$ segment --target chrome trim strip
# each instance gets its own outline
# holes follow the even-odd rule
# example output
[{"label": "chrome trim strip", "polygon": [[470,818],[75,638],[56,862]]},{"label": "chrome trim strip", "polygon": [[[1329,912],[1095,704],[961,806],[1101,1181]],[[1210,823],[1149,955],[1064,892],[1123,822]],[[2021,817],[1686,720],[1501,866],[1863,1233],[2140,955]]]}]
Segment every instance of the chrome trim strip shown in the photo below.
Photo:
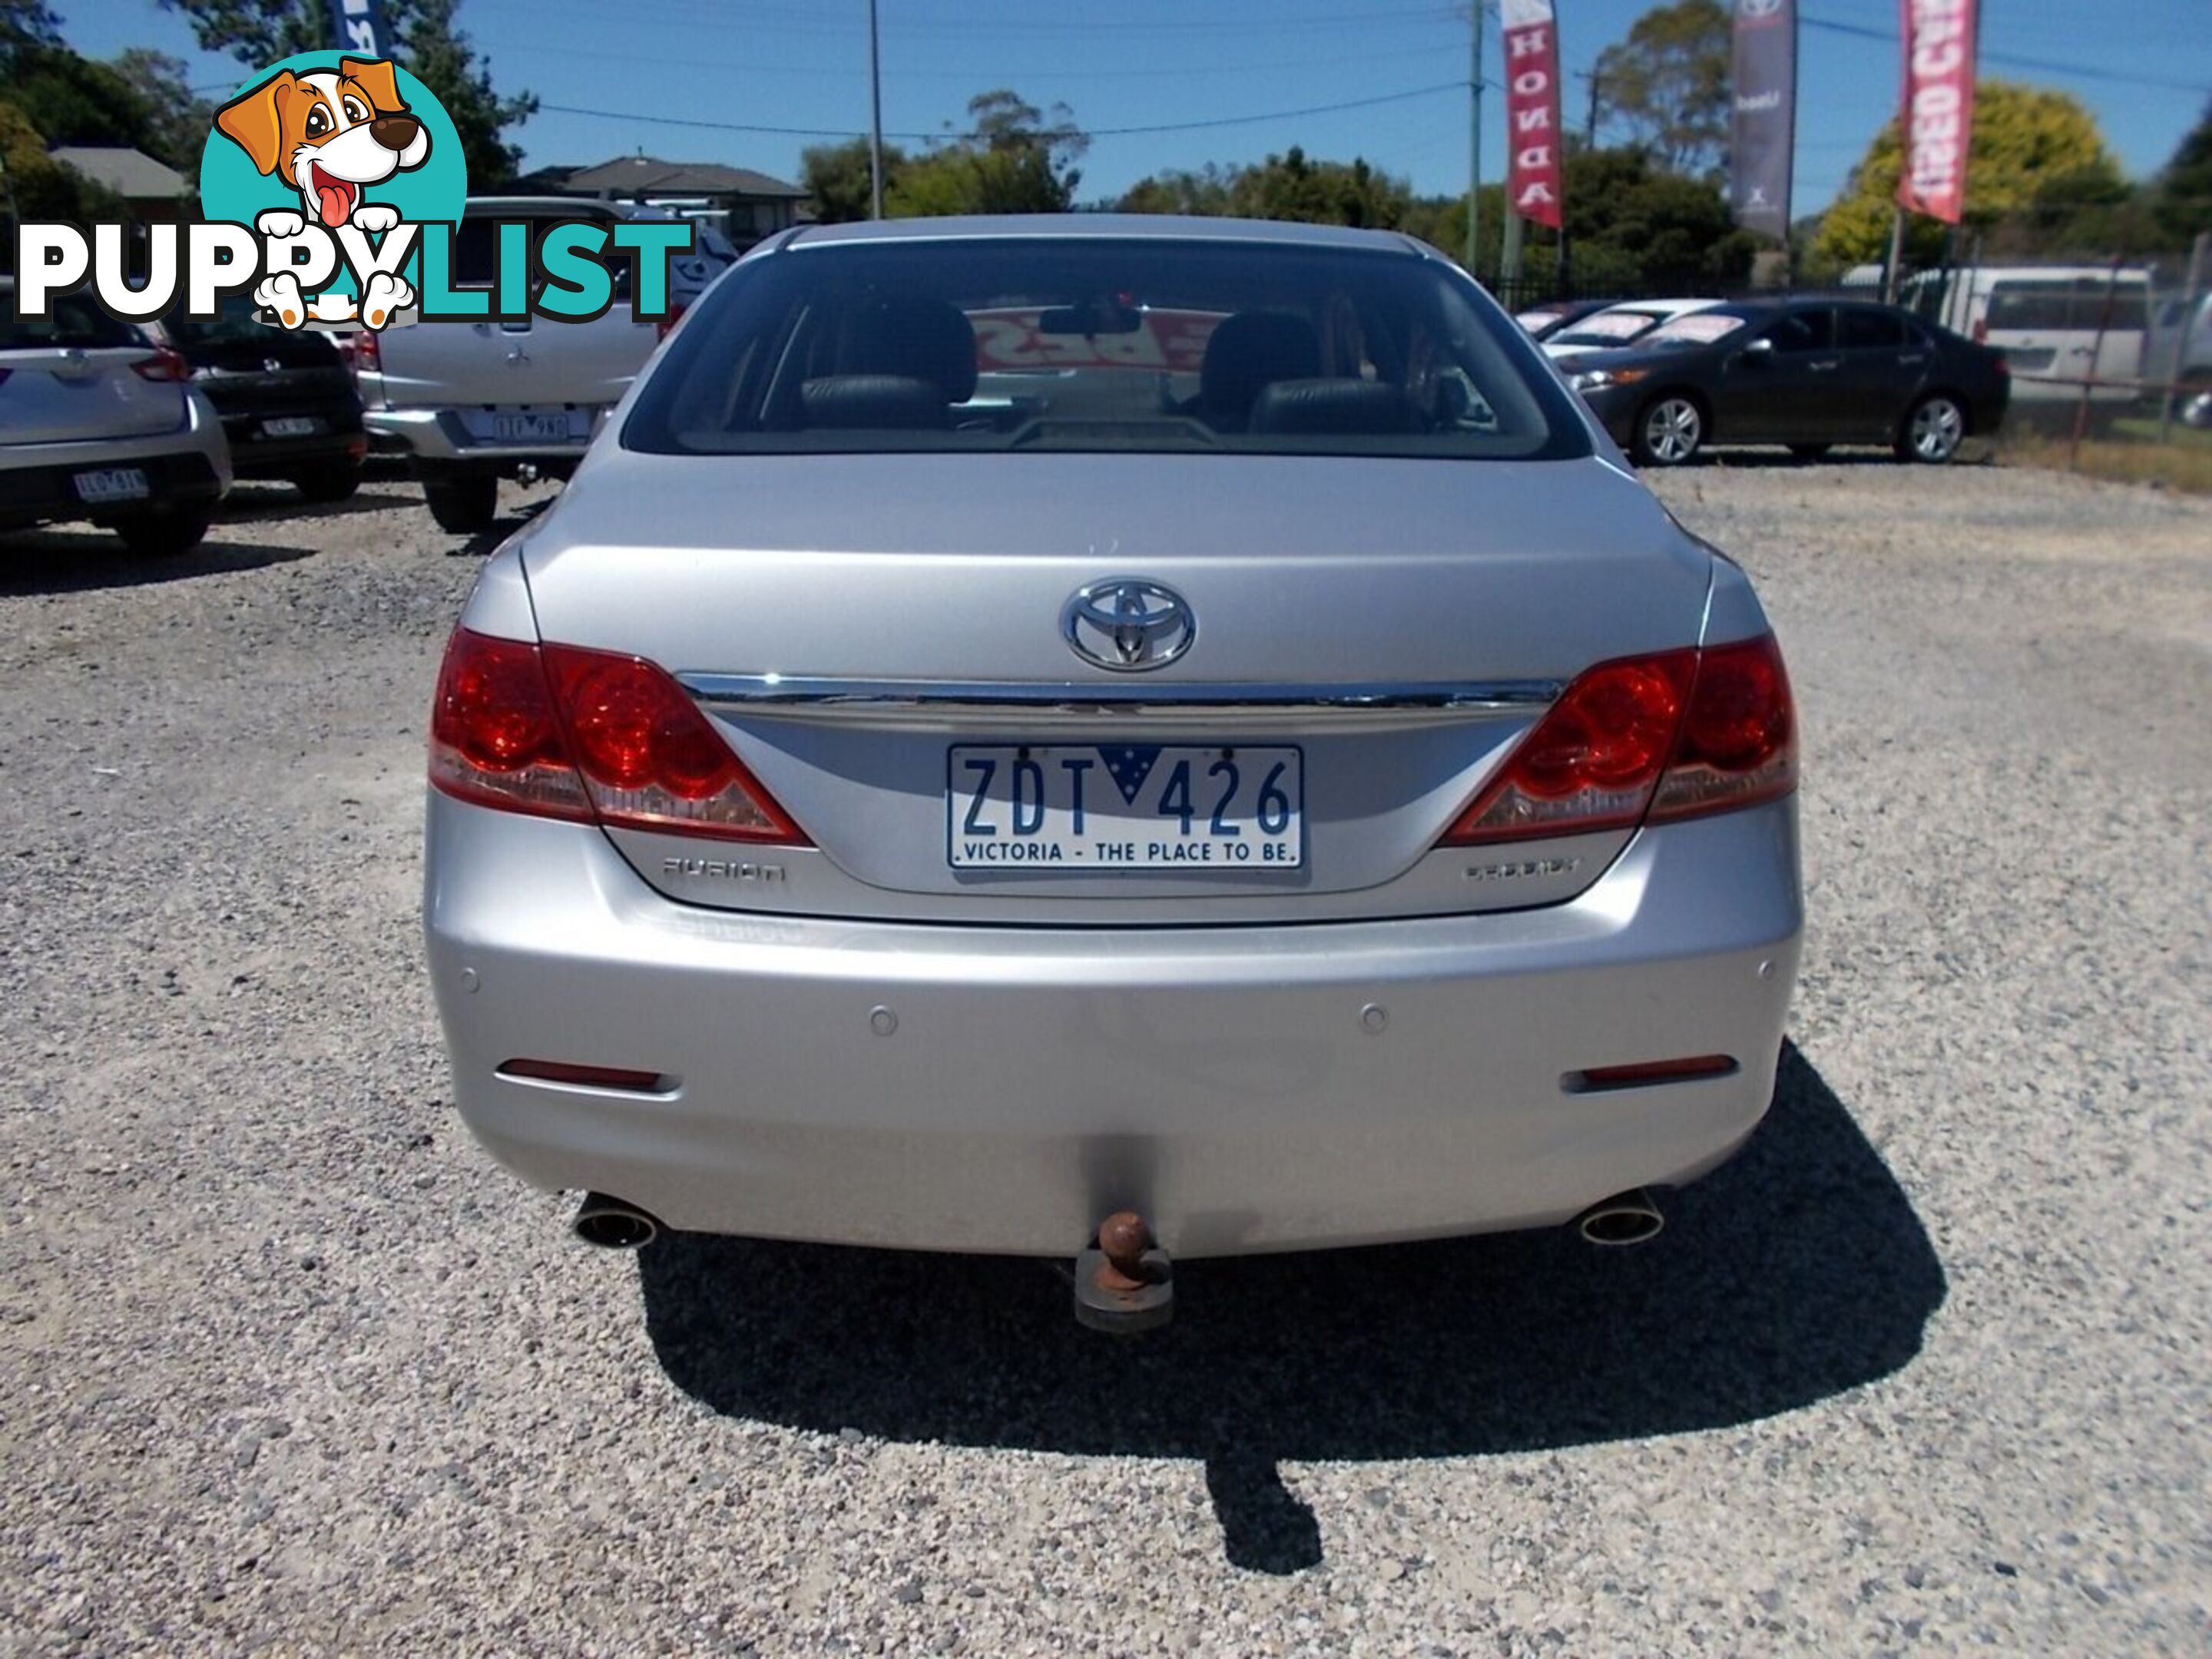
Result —
[{"label": "chrome trim strip", "polygon": [[958,682],[831,678],[688,672],[675,678],[696,699],[712,704],[732,703],[793,712],[848,709],[861,713],[1014,709],[1081,713],[1163,708],[1188,708],[1500,712],[1545,708],[1558,699],[1565,683],[1548,680],[1320,684],[1255,683],[1149,683],[1139,686],[1097,683]]}]

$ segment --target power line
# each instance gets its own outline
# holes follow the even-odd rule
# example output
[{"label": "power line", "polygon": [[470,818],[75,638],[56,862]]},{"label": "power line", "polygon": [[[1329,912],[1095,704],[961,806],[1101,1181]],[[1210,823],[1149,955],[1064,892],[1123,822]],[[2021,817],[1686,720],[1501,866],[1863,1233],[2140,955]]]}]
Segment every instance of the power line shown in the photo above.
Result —
[{"label": "power line", "polygon": [[[2200,94],[2212,94],[2212,82],[2195,82],[2131,75],[2118,70],[2017,54],[1983,50],[1978,55],[1982,61],[2078,79],[2183,91]],[[1814,17],[1800,12],[1800,21],[1805,27],[1846,36],[1895,44],[1901,40],[1898,32],[1868,25],[1854,24]]]},{"label": "power line", "polygon": [[[1464,81],[1455,81],[1367,98],[1276,111],[1195,121],[1085,129],[1087,137],[1097,138],[1204,130],[1258,124],[1375,106],[1466,89]],[[672,126],[804,137],[848,138],[857,135],[853,129],[815,129],[663,116],[545,102],[539,105],[541,110],[568,114]],[[955,135],[940,132],[887,131],[884,136],[922,143]]]}]

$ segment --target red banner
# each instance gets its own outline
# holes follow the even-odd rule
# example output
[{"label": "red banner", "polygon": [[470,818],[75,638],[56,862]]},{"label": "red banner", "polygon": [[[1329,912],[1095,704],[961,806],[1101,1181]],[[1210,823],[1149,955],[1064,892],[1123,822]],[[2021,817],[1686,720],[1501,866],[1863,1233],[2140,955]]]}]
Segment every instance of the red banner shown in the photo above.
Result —
[{"label": "red banner", "polygon": [[1968,155],[1975,90],[1978,0],[1901,0],[1904,52],[1902,126],[1905,155],[1897,198],[1903,208],[1956,225],[1965,206]]},{"label": "red banner", "polygon": [[1563,134],[1561,131],[1559,55],[1552,0],[1502,0],[1501,10],[1504,28],[1509,164],[1507,198],[1510,210],[1526,219],[1558,229],[1561,225]]}]

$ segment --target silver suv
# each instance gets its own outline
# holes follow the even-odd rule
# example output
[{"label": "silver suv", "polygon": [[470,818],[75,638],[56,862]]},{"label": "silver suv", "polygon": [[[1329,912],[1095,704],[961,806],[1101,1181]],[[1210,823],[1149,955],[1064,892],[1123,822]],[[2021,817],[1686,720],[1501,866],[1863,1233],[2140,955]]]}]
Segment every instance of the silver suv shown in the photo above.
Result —
[{"label": "silver suv", "polygon": [[[438,525],[458,534],[482,532],[494,522],[497,481],[529,465],[539,475],[565,477],[574,468],[608,410],[618,400],[657,343],[660,331],[619,301],[603,316],[586,322],[489,321],[414,325],[355,337],[356,362],[366,426],[380,447],[407,453]],[[494,276],[495,221],[531,221],[532,242],[554,222],[628,216],[618,204],[564,198],[471,198],[454,240],[452,277],[456,289],[491,288]]]},{"label": "silver suv", "polygon": [[46,319],[17,319],[12,279],[0,277],[0,532],[55,521],[87,520],[117,532],[133,554],[153,556],[183,553],[201,542],[216,504],[229,488],[233,470],[222,423],[205,398],[189,383],[191,368],[177,352],[152,343],[139,329],[106,314],[85,293],[62,295]]}]

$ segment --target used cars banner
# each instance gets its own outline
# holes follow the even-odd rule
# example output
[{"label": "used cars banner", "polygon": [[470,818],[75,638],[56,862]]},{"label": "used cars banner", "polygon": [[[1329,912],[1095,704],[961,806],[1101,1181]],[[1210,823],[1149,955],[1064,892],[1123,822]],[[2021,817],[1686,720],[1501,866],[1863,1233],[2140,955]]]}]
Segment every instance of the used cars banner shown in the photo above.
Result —
[{"label": "used cars banner", "polygon": [[1512,210],[1524,218],[1558,230],[1562,224],[1560,110],[1559,58],[1552,0],[1503,0],[1507,78],[1510,167],[1507,190]]},{"label": "used cars banner", "polygon": [[1904,208],[1955,225],[1960,222],[1964,204],[1975,83],[1976,0],[1901,0],[1904,52],[1902,126],[1905,150],[1897,200]]},{"label": "used cars banner", "polygon": [[1789,230],[1793,172],[1797,29],[1794,0],[1735,0],[1733,32],[1733,102],[1730,194],[1733,214],[1739,225],[1783,239]]}]

